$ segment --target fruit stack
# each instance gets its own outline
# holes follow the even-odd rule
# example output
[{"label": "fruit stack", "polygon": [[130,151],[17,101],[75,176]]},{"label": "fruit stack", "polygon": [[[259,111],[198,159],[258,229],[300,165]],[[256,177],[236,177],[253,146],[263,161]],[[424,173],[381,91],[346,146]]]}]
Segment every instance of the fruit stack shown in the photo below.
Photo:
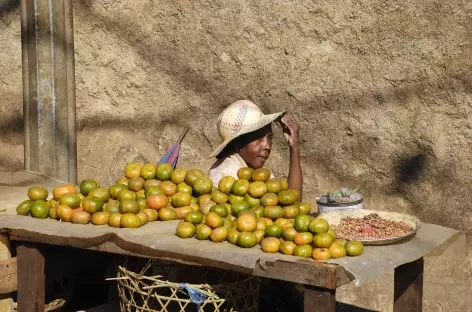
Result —
[{"label": "fruit stack", "polygon": [[221,179],[217,189],[213,190],[211,194],[199,196],[200,211],[192,211],[187,213],[176,229],[176,235],[181,238],[190,238],[194,237],[200,240],[210,240],[214,242],[221,242],[226,240],[232,244],[244,248],[251,248],[259,244],[264,252],[273,253],[280,252],[284,254],[305,257],[312,257],[317,260],[360,255],[363,250],[363,244],[357,241],[347,241],[336,238],[336,233],[330,229],[327,221],[321,218],[315,218],[309,215],[312,207],[307,203],[297,202],[298,192],[288,188],[287,182],[279,179],[270,179],[270,171],[265,168],[254,170],[250,168],[243,168],[238,171],[238,179],[228,176]]},{"label": "fruit stack", "polygon": [[108,225],[114,227],[137,228],[151,221],[165,221],[181,219],[190,211],[199,211],[198,196],[211,193],[213,189],[213,182],[200,170],[196,169],[186,170],[182,168],[175,169],[168,164],[161,164],[157,166],[153,164],[130,163],[125,166],[125,176],[118,178],[115,183],[107,188],[101,187],[98,181],[90,179],[83,180],[80,184],[79,190],[73,185],[69,184],[61,185],[53,189],[51,199],[47,189],[41,186],[33,186],[28,191],[29,200],[23,201],[17,208],[17,215],[29,215],[39,219],[50,218],[77,224],[83,224]]}]

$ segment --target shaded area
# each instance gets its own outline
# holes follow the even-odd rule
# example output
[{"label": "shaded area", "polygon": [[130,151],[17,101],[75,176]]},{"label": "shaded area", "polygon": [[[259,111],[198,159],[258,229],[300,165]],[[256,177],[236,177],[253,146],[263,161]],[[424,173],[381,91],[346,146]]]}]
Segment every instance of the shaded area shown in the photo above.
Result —
[{"label": "shaded area", "polygon": [[20,4],[20,0],[0,0],[0,17],[2,17],[13,11],[14,11],[19,8]]}]

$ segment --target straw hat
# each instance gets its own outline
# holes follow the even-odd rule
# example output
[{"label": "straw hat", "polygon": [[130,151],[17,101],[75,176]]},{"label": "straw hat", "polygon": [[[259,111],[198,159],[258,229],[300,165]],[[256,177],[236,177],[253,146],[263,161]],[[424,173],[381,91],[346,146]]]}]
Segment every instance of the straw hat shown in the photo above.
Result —
[{"label": "straw hat", "polygon": [[223,141],[213,152],[210,156],[211,157],[217,156],[231,141],[240,136],[260,129],[269,124],[285,113],[286,112],[281,112],[265,115],[257,105],[247,100],[239,100],[227,107],[219,116],[217,120],[217,126],[220,136]]}]

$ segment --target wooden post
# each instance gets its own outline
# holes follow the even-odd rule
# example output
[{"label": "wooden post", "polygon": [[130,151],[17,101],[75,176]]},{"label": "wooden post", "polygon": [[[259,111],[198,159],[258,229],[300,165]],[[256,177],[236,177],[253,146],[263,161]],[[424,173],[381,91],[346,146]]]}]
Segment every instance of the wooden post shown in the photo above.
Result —
[{"label": "wooden post", "polygon": [[422,311],[423,287],[423,280],[424,262],[423,258],[417,259],[419,260],[404,264],[396,268],[394,274],[394,312],[418,312]]},{"label": "wooden post", "polygon": [[335,293],[337,292],[333,289],[329,289],[310,286],[304,284],[304,312],[335,312],[336,306]]},{"label": "wooden post", "polygon": [[22,65],[23,69],[23,96],[25,137],[24,152],[25,169],[38,172],[71,183],[77,183],[76,130],[75,118],[75,81],[74,58],[73,21],[72,5],[70,0],[39,0],[33,1],[21,0]]},{"label": "wooden post", "polygon": [[18,311],[25,312],[44,312],[45,300],[45,261],[44,256],[35,244],[18,241],[17,248],[17,253],[18,287],[17,293]]}]

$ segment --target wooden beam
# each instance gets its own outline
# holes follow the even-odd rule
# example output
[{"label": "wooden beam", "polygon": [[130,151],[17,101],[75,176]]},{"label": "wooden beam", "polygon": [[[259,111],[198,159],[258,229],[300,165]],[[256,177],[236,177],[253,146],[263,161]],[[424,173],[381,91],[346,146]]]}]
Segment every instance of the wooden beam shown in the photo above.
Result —
[{"label": "wooden beam", "polygon": [[17,249],[18,282],[17,298],[18,302],[18,311],[25,312],[44,312],[45,300],[45,260],[43,255],[40,250],[36,247],[34,243],[18,242]]},{"label": "wooden beam", "polygon": [[336,302],[335,298],[336,292],[335,290],[316,287],[310,286],[305,285],[304,294],[304,312],[335,312],[336,306]]},{"label": "wooden beam", "polygon": [[424,263],[423,258],[417,259],[419,260],[404,264],[396,268],[394,274],[394,312],[422,312],[423,287],[423,279]]},{"label": "wooden beam", "polygon": [[72,6],[69,0],[39,0],[35,1],[21,0],[22,55],[23,77],[23,93],[25,140],[24,154],[25,160],[25,169],[43,174],[72,183],[77,183],[76,131],[75,110],[74,48],[72,14]]}]

